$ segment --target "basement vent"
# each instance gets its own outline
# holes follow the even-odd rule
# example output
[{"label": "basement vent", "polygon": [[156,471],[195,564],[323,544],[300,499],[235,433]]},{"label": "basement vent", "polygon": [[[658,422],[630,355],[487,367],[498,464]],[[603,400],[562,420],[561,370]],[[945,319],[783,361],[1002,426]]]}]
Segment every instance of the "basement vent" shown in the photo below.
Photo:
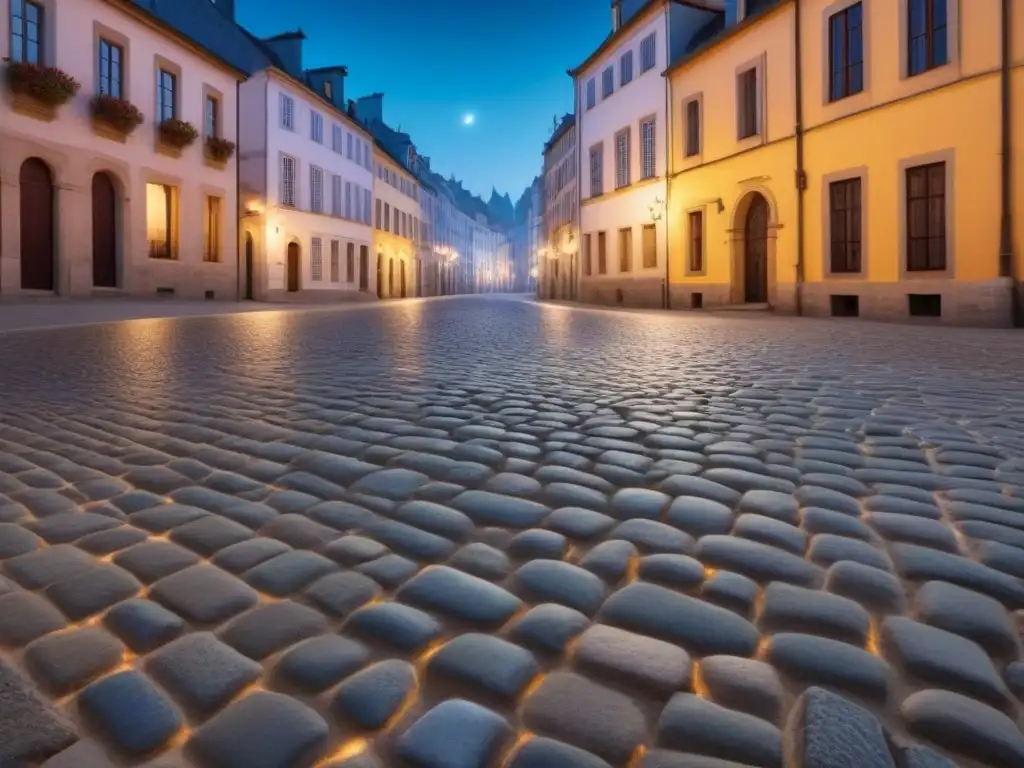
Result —
[{"label": "basement vent", "polygon": [[215,291],[213,290],[206,290],[204,295],[205,299],[209,300],[213,300],[215,297]]},{"label": "basement vent", "polygon": [[831,306],[831,315],[834,317],[859,317],[859,295],[834,295],[830,296]]},{"label": "basement vent", "polygon": [[941,317],[942,313],[941,300],[941,294],[908,294],[908,312],[910,316],[925,317]]},{"label": "basement vent", "polygon": [[175,296],[175,289],[172,287],[156,287],[156,294],[160,296]]},{"label": "basement vent", "polygon": [[703,294],[700,292],[696,292],[691,294],[691,309],[701,309],[703,306]]}]

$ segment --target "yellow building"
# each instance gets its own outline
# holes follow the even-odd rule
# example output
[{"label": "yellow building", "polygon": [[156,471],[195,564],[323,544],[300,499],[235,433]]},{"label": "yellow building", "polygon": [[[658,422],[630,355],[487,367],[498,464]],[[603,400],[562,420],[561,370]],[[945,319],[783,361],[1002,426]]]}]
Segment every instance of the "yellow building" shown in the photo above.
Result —
[{"label": "yellow building", "polygon": [[420,222],[419,181],[377,140],[374,144],[374,218],[373,245],[376,261],[375,285],[378,298],[404,298],[418,295],[420,272],[416,244],[419,238]]},{"label": "yellow building", "polygon": [[[672,110],[669,194],[670,294],[673,308],[747,304],[812,315],[856,315],[877,320],[928,316],[952,324],[1007,326],[1013,321],[1015,288],[1024,269],[1018,249],[1024,235],[1024,209],[1012,189],[1024,189],[1024,165],[1004,150],[1004,110],[1014,126],[1024,125],[1024,3],[1009,0],[745,0],[750,14],[731,25],[707,30],[705,43],[679,59],[668,71]],[[1003,15],[1012,6],[1005,62],[1002,45]],[[1005,77],[1013,115],[1001,95]]]}]

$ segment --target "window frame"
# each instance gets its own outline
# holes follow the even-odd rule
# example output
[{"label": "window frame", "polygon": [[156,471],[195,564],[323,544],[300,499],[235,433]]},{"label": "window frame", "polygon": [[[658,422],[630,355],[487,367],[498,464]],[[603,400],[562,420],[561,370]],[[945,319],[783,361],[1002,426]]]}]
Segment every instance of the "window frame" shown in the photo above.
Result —
[{"label": "window frame", "polygon": [[583,235],[583,241],[581,245],[583,254],[584,272],[587,277],[591,276],[593,271],[591,259],[592,255],[591,248],[591,233],[587,233]]},{"label": "window frame", "polygon": [[310,198],[309,212],[321,214],[324,213],[324,170],[318,166],[310,165],[309,170]]},{"label": "window frame", "polygon": [[[639,49],[640,51],[640,69],[639,74],[642,75],[648,71],[655,68],[657,61],[657,32],[651,32],[640,41]],[[650,54],[650,61],[645,60],[645,46],[649,46]]]},{"label": "window frame", "polygon": [[609,98],[614,94],[615,86],[615,68],[613,64],[604,68],[601,73],[601,97],[604,101]]},{"label": "window frame", "polygon": [[[707,267],[706,238],[707,218],[705,205],[686,210],[686,241],[687,245],[686,260],[686,274],[691,275],[706,275]],[[695,223],[699,225],[699,229],[695,232]]]},{"label": "window frame", "polygon": [[208,263],[219,263],[221,259],[221,243],[223,227],[223,197],[207,194],[205,198],[204,215],[204,247],[203,262]]},{"label": "window frame", "polygon": [[285,92],[279,92],[279,124],[281,128],[294,132],[296,129],[296,119],[295,98]]},{"label": "window frame", "polygon": [[310,249],[310,282],[323,282],[323,239],[320,235],[311,236]]},{"label": "window frame", "polygon": [[[9,4],[8,17],[9,32],[8,37],[9,52],[8,57],[11,62],[35,64],[41,66],[47,66],[50,59],[47,49],[48,35],[47,25],[50,8],[48,3],[37,0],[12,0]],[[27,11],[28,7],[36,9],[39,17],[35,23],[37,38],[34,42],[28,36],[29,30],[29,23]],[[26,43],[35,43],[37,54],[37,59],[33,60],[25,56]],[[16,29],[15,14],[16,3],[20,4],[21,10],[20,23]],[[22,39],[20,56],[15,55],[15,39]]]},{"label": "window frame", "polygon": [[345,272],[346,276],[346,283],[355,283],[355,245],[352,241],[346,243],[346,268]]},{"label": "window frame", "polygon": [[630,225],[629,227],[620,227],[617,232],[618,238],[617,247],[619,259],[618,266],[618,274],[631,274],[633,266],[633,229]]},{"label": "window frame", "polygon": [[[180,71],[165,61],[158,60],[156,68],[156,94],[157,126],[168,120],[179,118],[180,112]],[[170,93],[170,115],[166,114],[167,103],[164,98]]]},{"label": "window frame", "polygon": [[[204,87],[204,92],[203,129],[205,138],[221,137],[223,132],[222,119],[222,100],[219,94],[213,91],[208,88]],[[210,110],[211,103],[213,107],[212,127],[211,129]]]},{"label": "window frame", "polygon": [[[696,94],[683,100],[683,124],[684,128],[683,139],[683,151],[684,159],[691,159],[702,155],[702,141],[703,137],[702,122],[702,94]],[[691,106],[696,108],[696,120],[690,113]],[[695,145],[690,144],[692,138]]]},{"label": "window frame", "polygon": [[[107,35],[101,32],[97,37],[96,53],[97,59],[96,93],[103,95],[108,94],[114,98],[126,99],[126,68],[125,64],[126,52],[125,45],[119,40],[113,40]],[[108,81],[111,85],[116,81],[111,71],[114,59],[108,55],[106,69],[104,65],[104,45],[112,52],[117,50],[119,57],[117,64],[118,71],[116,79],[117,89],[116,93],[111,86],[104,90],[104,82]]]},{"label": "window frame", "polygon": [[[760,70],[757,63],[749,63],[737,68],[736,83],[737,129],[737,140],[743,142],[760,136],[762,132],[759,89],[760,81]],[[751,90],[746,89],[749,81]],[[748,97],[753,101],[747,102]]]},{"label": "window frame", "polygon": [[[657,122],[656,115],[651,114],[641,118],[638,125],[640,172],[640,181],[658,178],[657,157]],[[646,126],[650,126],[650,165],[648,168],[647,137],[644,132]]]},{"label": "window frame", "polygon": [[[642,225],[641,234],[641,254],[642,260],[641,267],[644,269],[656,269],[658,265],[658,250],[657,227],[656,223],[646,223]],[[647,247],[647,237],[648,233],[652,233],[653,239],[650,251]]]},{"label": "window frame", "polygon": [[[604,194],[603,175],[603,142],[599,142],[589,147],[589,197],[593,198],[598,197]],[[595,168],[597,172],[595,175]]]},{"label": "window frame", "polygon": [[[861,275],[864,271],[864,255],[863,251],[864,235],[863,213],[864,209],[864,185],[861,175],[848,175],[841,178],[829,180],[825,188],[827,193],[829,242],[828,255],[828,275]],[[844,206],[836,206],[836,191],[839,187],[844,189]],[[843,238],[836,237],[840,215],[842,219]],[[850,203],[850,193],[855,184],[856,202]],[[851,245],[856,245],[857,254],[855,259],[851,258],[850,251]],[[843,253],[837,256],[837,246],[841,246]]]},{"label": "window frame", "polygon": [[[950,194],[952,190],[950,164],[943,158],[922,158],[921,160],[903,165],[901,169],[903,212],[902,222],[904,227],[904,257],[901,264],[909,276],[930,275],[951,272],[950,243],[951,239],[950,224],[951,203]],[[941,264],[933,263],[930,248],[930,241],[936,238],[931,232],[931,223],[930,214],[933,209],[932,202],[935,198],[942,201],[942,245]],[[927,235],[914,234],[912,203],[922,203],[925,209],[925,222]],[[925,176],[926,191],[924,196],[914,196],[912,191],[911,174],[922,172]],[[925,266],[913,266],[912,261],[914,243],[925,240]],[[932,194],[931,183],[931,171],[942,168],[942,194]]]},{"label": "window frame", "polygon": [[597,100],[596,95],[596,76],[593,76],[585,82],[585,109],[590,110],[596,107]]},{"label": "window frame", "polygon": [[[827,102],[832,103],[863,93],[866,88],[866,42],[865,29],[866,13],[864,0],[857,0],[827,14],[826,20],[826,35],[828,56],[826,86]],[[835,24],[836,20],[841,20],[843,61],[841,62],[842,78],[842,89],[836,90],[836,76],[837,70]],[[849,43],[851,30],[860,30],[859,59],[853,61]],[[851,72],[858,66],[860,70],[860,86],[853,90]],[[860,17],[859,23],[851,27],[849,19],[852,9],[858,9]]]},{"label": "window frame", "polygon": [[631,127],[627,126],[616,133],[614,137],[615,145],[615,177],[614,186],[617,191],[631,185]]},{"label": "window frame", "polygon": [[[951,63],[951,21],[950,4],[945,0],[905,0],[904,5],[906,19],[904,40],[905,44],[905,69],[907,77],[916,77]],[[924,34],[914,37],[912,13],[914,5],[919,2],[924,4]],[[925,44],[924,61],[920,69],[914,69],[914,41],[922,38]],[[934,58],[937,32],[941,31],[945,48],[945,60],[939,61]],[[935,26],[935,7],[941,3],[944,8],[945,23],[941,26]]]},{"label": "window frame", "polygon": [[[293,156],[281,153],[280,158],[280,206],[290,208],[299,208],[299,174],[298,159]],[[285,168],[289,161],[291,165],[291,179],[289,180]],[[288,189],[289,181],[291,185],[291,194],[289,201]]]},{"label": "window frame", "polygon": [[333,237],[330,242],[330,283],[340,283],[340,241]]},{"label": "window frame", "polygon": [[[156,179],[148,179],[146,183],[146,208],[147,250],[149,258],[167,261],[178,259],[178,239],[177,224],[178,210],[177,187],[172,184]],[[154,252],[154,241],[149,238],[149,208],[148,189],[149,185],[163,187],[165,198],[164,210],[166,239],[161,250],[163,254]]]},{"label": "window frame", "polygon": [[598,275],[607,275],[607,238],[605,230],[597,233],[598,237]]},{"label": "window frame", "polygon": [[633,67],[633,49],[628,49],[619,56],[619,85],[620,89],[634,80]]}]

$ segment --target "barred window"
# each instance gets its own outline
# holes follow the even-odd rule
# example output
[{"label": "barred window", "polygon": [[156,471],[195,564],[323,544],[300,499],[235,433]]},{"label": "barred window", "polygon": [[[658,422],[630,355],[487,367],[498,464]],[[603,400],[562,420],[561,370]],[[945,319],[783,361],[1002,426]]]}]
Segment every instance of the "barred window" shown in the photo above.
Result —
[{"label": "barred window", "polygon": [[339,258],[340,244],[338,240],[332,240],[331,243],[330,266],[330,280],[335,283],[339,282]]},{"label": "barred window", "polygon": [[322,239],[319,237],[313,237],[311,245],[311,281],[322,281],[323,277],[323,268]]},{"label": "barred window", "polygon": [[339,217],[342,215],[342,179],[340,175],[334,174],[332,177],[332,215]]},{"label": "barred window", "polygon": [[296,188],[297,164],[294,158],[287,156],[282,156],[281,181],[281,204],[285,206],[294,207],[296,204]]},{"label": "barred window", "polygon": [[656,174],[655,135],[655,118],[649,118],[641,123],[640,129],[641,135],[641,158],[642,170],[641,179],[653,178]]},{"label": "barred window", "polygon": [[656,52],[656,33],[652,32],[640,42],[640,70],[641,74],[651,69],[655,66]]},{"label": "barred window", "polygon": [[599,144],[590,149],[590,196],[593,197],[601,195],[603,191],[603,145]]},{"label": "barred window", "polygon": [[633,80],[633,50],[628,50],[620,56],[620,87],[624,86]]},{"label": "barred window", "polygon": [[323,212],[323,170],[313,165],[310,169],[310,211],[317,213]]},{"label": "barred window", "polygon": [[629,161],[630,149],[630,132],[628,128],[619,132],[615,137],[616,145],[616,176],[615,183],[616,189],[630,185],[630,165]]},{"label": "barred window", "polygon": [[352,242],[347,243],[346,258],[346,280],[350,283],[354,282],[355,276],[355,247]]}]

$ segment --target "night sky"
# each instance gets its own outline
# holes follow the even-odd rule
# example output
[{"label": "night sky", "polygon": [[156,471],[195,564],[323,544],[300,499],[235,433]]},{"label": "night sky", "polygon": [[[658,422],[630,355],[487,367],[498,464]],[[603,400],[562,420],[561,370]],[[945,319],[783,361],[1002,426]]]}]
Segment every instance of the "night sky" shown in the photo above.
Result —
[{"label": "night sky", "polygon": [[[306,33],[304,67],[309,68],[338,64],[348,65],[347,99],[374,92],[384,92],[384,121],[411,134],[418,151],[431,158],[431,168],[447,177],[453,172],[472,191],[488,199],[492,185],[515,200],[541,169],[543,143],[551,132],[553,117],[572,110],[573,89],[565,70],[582,62],[610,31],[610,0],[283,0],[235,0],[239,23],[261,38],[299,27]],[[475,122],[469,127],[461,122],[466,114],[474,114]]]}]

